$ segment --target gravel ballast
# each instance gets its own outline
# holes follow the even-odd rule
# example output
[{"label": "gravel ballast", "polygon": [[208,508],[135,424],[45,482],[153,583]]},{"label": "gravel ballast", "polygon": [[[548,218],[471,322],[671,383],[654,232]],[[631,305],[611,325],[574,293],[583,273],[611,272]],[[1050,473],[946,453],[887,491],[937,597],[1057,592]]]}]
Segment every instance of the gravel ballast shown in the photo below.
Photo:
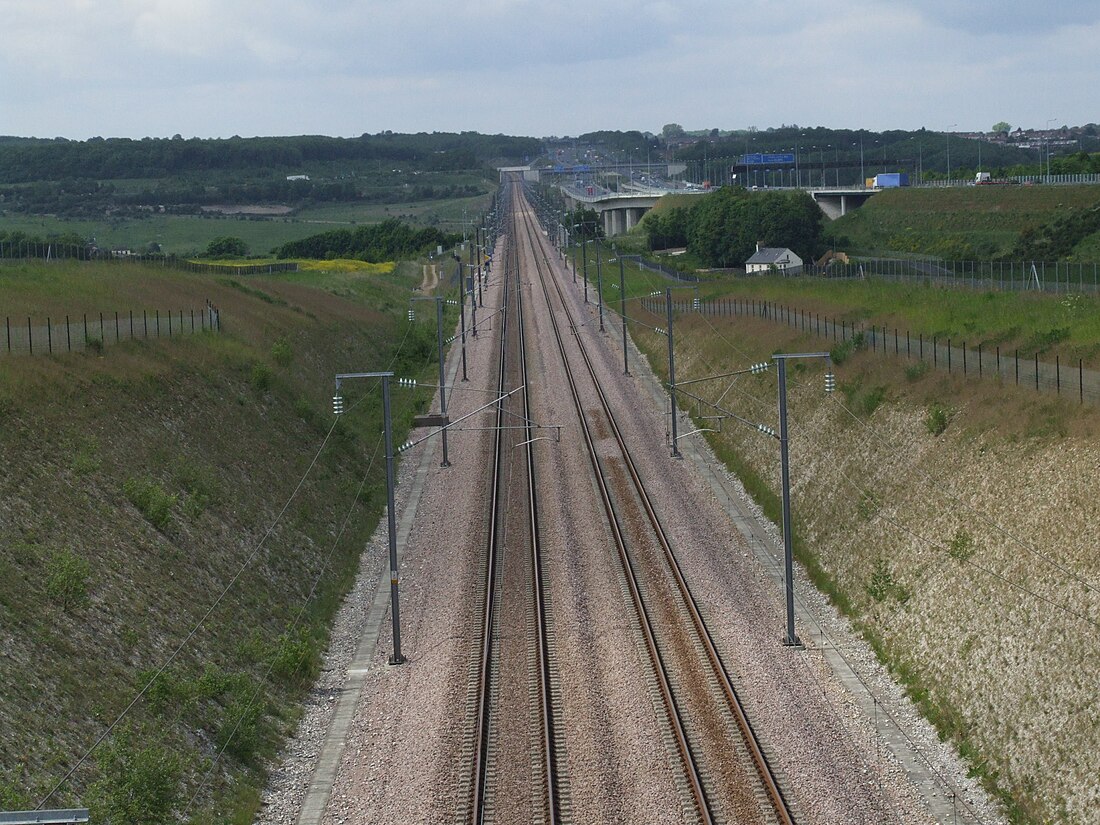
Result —
[{"label": "gravel ballast", "polygon": [[[697,437],[681,440],[684,461],[669,458],[663,393],[642,357],[631,348],[631,376],[622,375],[622,348],[614,323],[601,335],[593,322],[579,328],[623,431],[719,650],[806,823],[867,822],[953,822],[1002,822],[992,805],[859,639],[799,571],[800,633],[806,649],[782,647],[782,591],[776,585],[778,533]],[[455,822],[464,819],[469,718],[468,687],[478,630],[476,614],[491,432],[451,433],[449,468],[441,468],[438,438],[403,455],[399,476],[397,512],[416,507],[402,561],[403,667],[387,666],[390,642],[388,615],[365,661],[353,661],[362,641],[367,609],[378,586],[387,590],[385,518],[364,553],[359,577],[337,618],[322,675],[310,696],[297,732],[273,773],[257,823],[296,823],[349,668],[364,677],[325,814],[322,823],[374,821]],[[578,433],[576,419],[531,259],[522,263],[529,346],[535,413],[540,424],[562,424],[562,443],[540,443],[538,482],[565,728],[563,769],[572,823],[688,822],[642,650]],[[490,400],[497,329],[487,319],[468,347],[470,381],[447,397],[452,419]],[[546,251],[579,323],[596,315],[554,251]],[[949,803],[952,789],[933,779],[946,776],[977,814]],[[499,273],[494,271],[483,317],[499,299]],[[416,501],[407,501],[418,471],[424,486]],[[491,411],[485,411],[467,426],[491,427]],[[458,372],[458,344],[450,352],[449,374]],[[931,785],[915,767],[931,762]],[[499,244],[494,260],[506,260]]]}]

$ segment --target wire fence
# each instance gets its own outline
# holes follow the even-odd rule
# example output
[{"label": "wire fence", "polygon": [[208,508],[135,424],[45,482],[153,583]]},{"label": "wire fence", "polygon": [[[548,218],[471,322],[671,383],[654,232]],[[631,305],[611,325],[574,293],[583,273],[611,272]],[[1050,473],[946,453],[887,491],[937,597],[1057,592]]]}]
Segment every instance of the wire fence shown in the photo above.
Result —
[{"label": "wire fence", "polygon": [[171,255],[155,254],[133,254],[128,251],[116,251],[100,249],[86,244],[68,244],[45,241],[11,240],[0,239],[0,262],[24,262],[32,260],[51,261],[71,260],[92,261],[108,261],[124,263],[141,263],[169,267],[191,272],[238,275],[270,274],[299,271],[298,262],[272,262],[242,265],[209,263],[193,261]]},{"label": "wire fence", "polygon": [[[679,314],[696,313],[709,316],[752,317],[780,323],[827,340],[835,346],[850,342],[854,347],[889,357],[918,362],[929,368],[974,379],[990,379],[1034,392],[1049,393],[1083,402],[1100,403],[1100,371],[1084,368],[1082,359],[1065,363],[1056,355],[1053,363],[1040,359],[1041,352],[1022,353],[1017,349],[1002,351],[1000,347],[969,347],[966,342],[914,334],[906,330],[848,322],[769,301],[731,298],[707,301],[699,299],[673,301],[673,311]],[[642,303],[646,310],[659,316],[665,314],[665,302],[647,298]]]},{"label": "wire fence", "polygon": [[1084,263],[1031,261],[988,261],[923,259],[873,258],[842,263],[835,260],[824,266],[809,266],[804,268],[804,275],[842,279],[863,279],[872,278],[943,287],[1006,291],[1033,291],[1057,294],[1086,293],[1100,293],[1100,263]]},{"label": "wire fence", "polygon": [[220,310],[208,300],[200,309],[183,309],[164,312],[142,310],[139,314],[133,311],[100,313],[93,315],[83,314],[78,317],[64,316],[63,320],[47,316],[44,323],[31,317],[19,318],[5,317],[5,336],[2,352],[8,355],[45,355],[78,352],[101,352],[105,347],[125,341],[175,337],[205,332],[217,333],[221,331]]}]

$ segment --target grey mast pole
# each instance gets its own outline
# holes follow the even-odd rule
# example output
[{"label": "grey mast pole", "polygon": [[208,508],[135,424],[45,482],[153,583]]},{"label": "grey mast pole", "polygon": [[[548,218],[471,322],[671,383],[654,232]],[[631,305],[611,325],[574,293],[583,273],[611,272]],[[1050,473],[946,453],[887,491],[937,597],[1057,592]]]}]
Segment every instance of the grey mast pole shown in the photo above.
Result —
[{"label": "grey mast pole", "polygon": [[466,341],[465,304],[466,295],[465,286],[465,281],[462,263],[456,256],[461,299],[460,302],[460,332],[461,342],[462,382],[468,381],[467,372]]},{"label": "grey mast pole", "polygon": [[403,664],[406,660],[400,651],[399,582],[397,551],[397,537],[395,507],[395,493],[394,460],[390,398],[389,376],[382,376],[387,487],[387,513],[388,529],[392,625],[393,635],[393,654],[388,661],[392,665]]},{"label": "grey mast pole", "polygon": [[671,416],[671,456],[675,458],[681,457],[678,447],[677,418],[676,392],[673,331],[673,314],[671,288],[666,288],[667,337],[668,341],[670,402]]},{"label": "grey mast pole", "polygon": [[605,332],[602,296],[602,277],[599,245],[598,236],[595,240],[596,256],[597,284],[597,296],[599,323],[599,332]]},{"label": "grey mast pole", "polygon": [[587,266],[587,236],[582,241],[583,270],[584,292],[584,302],[588,304],[588,289]]},{"label": "grey mast pole", "polygon": [[622,323],[622,336],[624,355],[624,375],[629,376],[628,359],[627,317],[625,310],[625,290],[624,267],[622,255],[619,255],[620,273],[620,311]]},{"label": "grey mast pole", "polygon": [[787,646],[801,646],[801,642],[795,634],[794,614],[793,555],[791,519],[790,484],[787,414],[786,375],[786,358],[776,358],[778,365],[781,464],[782,490],[782,509],[784,552],[784,574],[786,605],[786,636],[783,643]]},{"label": "grey mast pole", "polygon": [[[436,296],[435,300],[437,309],[437,343],[439,366],[440,405],[441,414],[445,419],[447,415],[447,389],[445,379],[443,326],[443,318],[444,298]],[[442,439],[442,458],[441,467],[449,467],[447,433],[447,428],[443,427],[441,435]]]}]

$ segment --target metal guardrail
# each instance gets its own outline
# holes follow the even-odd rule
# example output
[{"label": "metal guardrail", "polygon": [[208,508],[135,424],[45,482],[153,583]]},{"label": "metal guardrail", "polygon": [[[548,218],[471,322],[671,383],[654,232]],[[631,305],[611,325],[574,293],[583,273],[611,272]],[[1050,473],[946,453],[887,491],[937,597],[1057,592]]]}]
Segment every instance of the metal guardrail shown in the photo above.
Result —
[{"label": "metal guardrail", "polygon": [[67,825],[71,823],[85,823],[90,821],[88,809],[58,809],[50,810],[0,812],[0,825]]}]

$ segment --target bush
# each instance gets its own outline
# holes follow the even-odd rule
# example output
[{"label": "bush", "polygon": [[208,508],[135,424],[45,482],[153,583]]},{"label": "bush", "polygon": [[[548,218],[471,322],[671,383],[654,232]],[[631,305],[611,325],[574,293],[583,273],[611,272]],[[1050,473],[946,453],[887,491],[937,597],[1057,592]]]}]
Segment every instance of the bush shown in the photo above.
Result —
[{"label": "bush", "polygon": [[257,364],[253,366],[251,377],[252,388],[258,392],[263,392],[269,389],[271,385],[272,373],[269,367],[264,364]]},{"label": "bush", "polygon": [[271,355],[273,361],[280,367],[285,368],[290,364],[293,358],[293,351],[291,345],[284,338],[272,344]]},{"label": "bush", "polygon": [[167,528],[172,510],[178,500],[177,496],[169,494],[155,482],[149,479],[131,479],[126,480],[123,485],[124,492],[128,499],[154,527],[162,532]]},{"label": "bush", "polygon": [[945,431],[950,421],[952,411],[936,402],[934,402],[928,407],[925,423],[927,429],[930,434],[934,436],[939,436]]},{"label": "bush", "polygon": [[88,602],[88,588],[91,572],[89,562],[66,550],[55,553],[49,560],[46,567],[47,578],[46,589],[47,595],[66,609],[82,606]]},{"label": "bush", "polygon": [[974,552],[974,539],[965,529],[959,528],[949,544],[947,551],[950,556],[960,562],[964,562],[970,558]]},{"label": "bush", "polygon": [[927,362],[923,361],[919,361],[905,368],[905,376],[908,381],[913,382],[917,381],[927,373],[930,368]]},{"label": "bush", "polygon": [[118,825],[141,823],[145,825],[157,825],[176,821],[174,814],[180,792],[181,760],[172,751],[154,744],[138,750],[128,732],[122,732],[114,737],[110,743],[102,748],[97,761],[101,777],[91,788],[93,821]]}]

